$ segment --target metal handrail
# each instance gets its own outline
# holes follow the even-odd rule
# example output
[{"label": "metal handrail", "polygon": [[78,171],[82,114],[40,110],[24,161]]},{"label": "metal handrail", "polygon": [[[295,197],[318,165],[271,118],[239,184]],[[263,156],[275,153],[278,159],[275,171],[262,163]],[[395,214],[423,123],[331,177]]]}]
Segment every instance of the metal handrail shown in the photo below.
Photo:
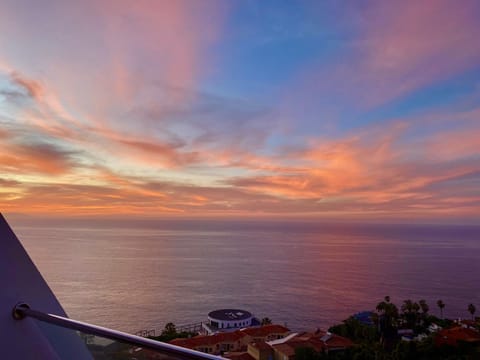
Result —
[{"label": "metal handrail", "polygon": [[89,334],[98,336],[126,343],[132,344],[136,346],[158,351],[168,355],[176,356],[182,359],[195,360],[217,360],[224,359],[222,357],[208,354],[174,345],[149,339],[119,331],[79,321],[68,318],[31,309],[26,303],[19,303],[14,307],[12,315],[16,320],[20,320],[26,317],[34,318],[40,321],[71,329]]}]

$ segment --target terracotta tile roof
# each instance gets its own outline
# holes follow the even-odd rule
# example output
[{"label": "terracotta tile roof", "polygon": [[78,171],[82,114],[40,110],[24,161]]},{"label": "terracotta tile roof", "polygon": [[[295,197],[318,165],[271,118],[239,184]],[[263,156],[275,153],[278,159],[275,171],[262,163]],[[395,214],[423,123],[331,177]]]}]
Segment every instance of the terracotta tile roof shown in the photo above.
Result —
[{"label": "terracotta tile roof", "polygon": [[302,347],[306,347],[311,348],[317,352],[321,352],[328,349],[334,349],[345,348],[353,346],[353,342],[349,339],[330,333],[323,331],[317,331],[314,333],[309,333],[307,332],[301,333],[282,343],[271,345],[275,350],[289,357],[295,355],[295,349]]},{"label": "terracotta tile roof", "polygon": [[294,339],[289,343],[295,348],[304,347],[308,347],[312,348],[316,351],[319,352],[324,351],[325,347],[324,343],[320,340],[316,338],[311,338],[305,341],[297,341]]},{"label": "terracotta tile roof", "polygon": [[254,347],[260,350],[271,350],[271,346],[265,342],[263,341],[259,341],[257,342],[251,343],[250,346]]},{"label": "terracotta tile roof", "polygon": [[480,325],[480,323],[476,322],[477,321],[470,320],[464,319],[466,320],[461,320],[460,323],[467,326],[474,328],[479,325]]},{"label": "terracotta tile roof", "polygon": [[289,344],[285,343],[281,344],[278,344],[273,346],[275,350],[279,352],[288,357],[294,356],[295,354],[295,348]]},{"label": "terracotta tile roof", "polygon": [[190,338],[180,338],[170,341],[171,344],[188,348],[193,348],[201,346],[211,346],[215,345],[219,343],[230,342],[234,342],[238,341],[243,338],[246,334],[242,334],[239,330],[234,332],[230,332],[220,333],[213,335],[208,335],[198,336]]},{"label": "terracotta tile roof", "polygon": [[353,346],[353,342],[350,339],[340,336],[336,334],[321,330],[317,330],[316,332],[312,334],[315,337],[319,338],[329,349],[336,348],[345,348]]},{"label": "terracotta tile roof", "polygon": [[254,360],[256,359],[246,352],[230,352],[225,354],[224,353],[223,357],[232,360]]},{"label": "terracotta tile roof", "polygon": [[256,327],[252,327],[232,332],[223,332],[213,335],[198,336],[190,338],[180,338],[172,340],[170,343],[176,345],[188,348],[193,348],[203,346],[210,346],[224,342],[235,342],[247,335],[254,337],[266,337],[272,334],[284,334],[290,331],[289,329],[280,325],[265,325],[267,326]]},{"label": "terracotta tile roof", "polygon": [[457,342],[469,342],[480,343],[480,334],[478,331],[468,328],[466,328],[459,326],[451,328],[442,330],[438,332],[435,341],[437,345],[441,345],[445,344],[457,346]]},{"label": "terracotta tile roof", "polygon": [[296,349],[301,348],[311,348],[317,352],[322,352],[325,348],[323,344],[317,339],[312,338],[307,340],[297,340],[293,339],[285,343],[274,345],[272,346],[276,351],[281,353],[289,358],[294,357]]},{"label": "terracotta tile roof", "polygon": [[253,337],[265,337],[272,334],[284,334],[290,331],[289,330],[289,329],[283,326],[279,325],[271,324],[273,325],[268,325],[257,327],[250,327],[245,329],[239,330],[243,333],[249,335]]},{"label": "terracotta tile roof", "polygon": [[347,348],[353,346],[353,342],[350,339],[346,338],[336,335],[334,335],[334,336],[325,342],[327,346],[329,349],[338,348]]}]

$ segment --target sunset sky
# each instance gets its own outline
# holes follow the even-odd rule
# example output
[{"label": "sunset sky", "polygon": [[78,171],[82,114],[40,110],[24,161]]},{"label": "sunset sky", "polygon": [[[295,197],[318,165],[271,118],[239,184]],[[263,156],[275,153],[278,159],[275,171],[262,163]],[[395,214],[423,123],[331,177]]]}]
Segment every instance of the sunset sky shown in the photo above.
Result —
[{"label": "sunset sky", "polygon": [[384,1],[242,1],[2,0],[0,4],[0,211],[9,214],[76,216],[233,216],[306,217],[336,219],[420,219],[424,221],[473,221],[480,216],[480,0]]}]

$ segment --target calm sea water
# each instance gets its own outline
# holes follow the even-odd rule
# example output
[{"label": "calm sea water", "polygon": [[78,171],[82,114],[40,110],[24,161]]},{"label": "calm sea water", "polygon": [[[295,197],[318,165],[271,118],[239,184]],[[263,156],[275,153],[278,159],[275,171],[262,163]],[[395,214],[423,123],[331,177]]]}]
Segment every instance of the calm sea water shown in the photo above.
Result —
[{"label": "calm sea water", "polygon": [[146,329],[160,329],[170,320],[179,325],[204,320],[208,312],[217,308],[236,307],[252,311],[258,317],[268,317],[295,330],[326,327],[356,312],[372,308],[388,293],[397,304],[408,298],[416,300],[424,298],[429,302],[432,312],[437,314],[436,300],[441,298],[446,304],[445,315],[467,317],[467,305],[472,302],[480,309],[480,227],[469,226],[331,225],[243,222],[165,222],[121,226],[67,224],[63,225],[13,226],[16,233],[70,316],[77,319],[130,332]]}]

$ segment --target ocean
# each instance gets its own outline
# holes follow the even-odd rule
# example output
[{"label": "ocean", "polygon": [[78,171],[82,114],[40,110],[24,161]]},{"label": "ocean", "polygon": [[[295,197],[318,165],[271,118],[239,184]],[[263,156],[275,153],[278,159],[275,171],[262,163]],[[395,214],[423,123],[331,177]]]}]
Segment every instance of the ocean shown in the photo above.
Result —
[{"label": "ocean", "polygon": [[81,223],[13,225],[13,229],[71,318],[134,333],[141,330],[162,329],[167,321],[182,325],[206,320],[208,312],[221,308],[240,308],[250,311],[259,318],[270,317],[275,323],[286,324],[291,330],[310,330],[329,327],[356,312],[373,309],[387,294],[399,306],[404,299],[426,299],[433,314],[440,314],[435,302],[441,298],[446,305],[444,312],[447,317],[469,317],[467,305],[473,303],[480,307],[480,226],[327,224],[249,221],[164,221],[133,223]]}]

